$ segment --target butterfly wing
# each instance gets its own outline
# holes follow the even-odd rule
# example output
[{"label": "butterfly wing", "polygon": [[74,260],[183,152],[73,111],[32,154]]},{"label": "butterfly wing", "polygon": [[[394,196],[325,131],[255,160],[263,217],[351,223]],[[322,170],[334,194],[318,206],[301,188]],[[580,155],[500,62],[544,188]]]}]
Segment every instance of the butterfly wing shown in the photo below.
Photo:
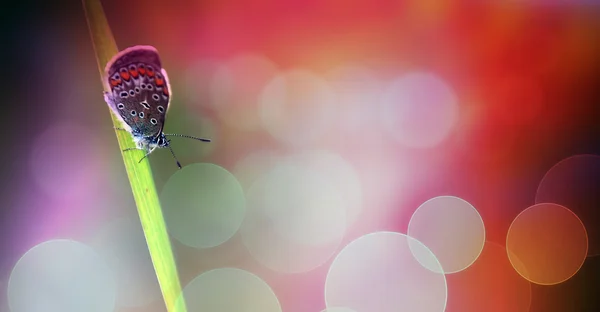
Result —
[{"label": "butterfly wing", "polygon": [[105,82],[111,91],[105,94],[105,99],[108,105],[135,137],[154,137],[159,135],[162,131],[170,99],[170,87],[166,73],[162,67],[157,50],[150,46],[134,46],[126,49],[116,54],[107,65],[105,71],[107,77]]}]

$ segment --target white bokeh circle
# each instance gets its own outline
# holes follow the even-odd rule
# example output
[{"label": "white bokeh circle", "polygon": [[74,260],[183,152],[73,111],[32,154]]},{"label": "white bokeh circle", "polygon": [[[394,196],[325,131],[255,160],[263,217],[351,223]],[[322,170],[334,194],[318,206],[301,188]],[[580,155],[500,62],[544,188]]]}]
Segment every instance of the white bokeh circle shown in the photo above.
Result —
[{"label": "white bokeh circle", "polygon": [[[442,271],[437,271],[438,266],[427,268],[438,273],[455,273],[463,270],[470,266],[482,252],[485,242],[485,229],[483,221],[478,211],[469,202],[454,196],[440,196],[431,199],[419,206],[413,214],[409,222],[407,234],[426,246],[435,254],[441,265]],[[413,241],[409,246],[413,247]],[[418,255],[417,260],[421,261]]]},{"label": "white bokeh circle", "polygon": [[[426,247],[407,235],[393,232],[375,232],[363,236],[351,242],[340,252],[332,263],[326,278],[325,289],[325,300],[328,307],[345,307],[359,311],[397,312],[402,311],[443,312],[446,306],[447,298],[447,287],[445,275],[433,272],[421,264],[413,255],[416,251],[422,259],[426,259],[429,266],[440,265],[433,253]],[[412,249],[408,246],[411,241],[416,242]],[[419,251],[415,246],[420,246]]]},{"label": "white bokeh circle", "polygon": [[116,284],[114,274],[101,256],[85,244],[76,241],[63,239],[57,239],[41,243],[33,247],[18,260],[11,273],[7,290],[9,306],[12,312],[110,312],[114,311],[116,299]]}]

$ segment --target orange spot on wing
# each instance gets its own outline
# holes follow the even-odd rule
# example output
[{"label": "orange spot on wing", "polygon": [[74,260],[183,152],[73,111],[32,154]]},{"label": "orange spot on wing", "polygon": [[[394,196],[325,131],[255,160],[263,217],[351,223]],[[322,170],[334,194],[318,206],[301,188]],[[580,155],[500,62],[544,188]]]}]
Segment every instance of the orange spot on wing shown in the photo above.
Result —
[{"label": "orange spot on wing", "polygon": [[138,71],[134,69],[130,69],[129,72],[134,78],[137,78],[138,76]]},{"label": "orange spot on wing", "polygon": [[156,85],[159,86],[159,87],[164,85],[164,80],[162,78],[158,78],[157,76],[156,81]]},{"label": "orange spot on wing", "polygon": [[146,71],[145,68],[139,68],[138,71],[140,75],[145,75]]},{"label": "orange spot on wing", "polygon": [[111,78],[110,81],[112,87],[115,87],[119,85],[120,83],[120,79],[118,80]]},{"label": "orange spot on wing", "polygon": [[169,96],[169,92],[167,88],[165,88],[167,87],[163,88],[163,91],[164,95]]},{"label": "orange spot on wing", "polygon": [[154,76],[154,72],[153,69],[148,68],[147,71],[147,73],[149,77],[153,77]]},{"label": "orange spot on wing", "polygon": [[130,76],[128,72],[120,72],[120,76],[125,80],[129,80]]}]

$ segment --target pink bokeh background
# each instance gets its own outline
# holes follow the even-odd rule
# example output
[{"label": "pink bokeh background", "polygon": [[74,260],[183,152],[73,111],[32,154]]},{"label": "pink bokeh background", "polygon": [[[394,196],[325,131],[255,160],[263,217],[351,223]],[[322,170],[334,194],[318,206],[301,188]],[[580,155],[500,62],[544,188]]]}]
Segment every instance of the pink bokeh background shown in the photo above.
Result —
[{"label": "pink bokeh background", "polygon": [[[599,287],[600,249],[598,206],[600,156],[597,115],[591,112],[598,95],[593,81],[599,78],[599,6],[593,1],[479,1],[317,0],[141,1],[102,1],[119,49],[140,44],[156,46],[170,78],[173,94],[165,131],[212,138],[210,145],[174,138],[173,147],[186,171],[199,163],[211,163],[226,170],[240,186],[244,208],[211,206],[243,219],[239,228],[230,224],[232,237],[212,248],[195,248],[174,235],[172,241],[183,287],[209,270],[232,267],[252,272],[267,284],[285,312],[319,312],[327,308],[327,292],[344,301],[343,287],[328,289],[329,272],[341,266],[360,265],[339,255],[366,234],[385,231],[406,234],[413,214],[426,201],[441,196],[455,196],[473,205],[485,229],[482,245],[460,245],[468,231],[447,233],[440,227],[422,228],[432,239],[455,247],[432,253],[471,254],[477,259],[457,272],[445,274],[446,299],[431,295],[431,300],[444,300],[445,311],[594,311],[600,304],[590,289]],[[34,86],[19,94],[18,101],[36,112],[12,160],[21,166],[13,183],[5,183],[7,206],[0,277],[0,311],[6,307],[9,276],[20,257],[32,247],[49,239],[68,238],[96,247],[119,243],[99,242],[98,236],[112,220],[137,217],[105,103],[81,4],[75,3],[42,14],[23,31],[29,48],[27,65],[39,75],[17,79]],[[574,213],[575,219],[530,225],[539,232],[509,231],[519,214],[537,203],[553,202]],[[150,158],[159,195],[179,174],[169,152],[158,150]],[[118,301],[115,311],[166,311],[160,297]],[[378,291],[358,275],[347,274],[348,281],[362,291],[356,300],[365,306],[377,300]],[[529,246],[511,258],[507,245],[508,234],[521,235]],[[556,271],[542,261],[546,245],[568,253],[555,259]],[[377,257],[371,262],[374,275],[402,268]],[[189,175],[181,186],[200,185],[223,176]],[[540,285],[523,268],[538,276],[569,275],[551,285]],[[467,226],[459,210],[453,217],[430,223]],[[149,266],[145,250],[138,248],[129,263]],[[392,271],[379,287],[399,283]],[[187,235],[220,235],[197,228]],[[551,237],[553,241],[536,243],[534,237]],[[200,204],[208,198],[189,196]],[[128,250],[116,248],[114,258]],[[154,281],[144,284],[151,289],[157,287]]]}]

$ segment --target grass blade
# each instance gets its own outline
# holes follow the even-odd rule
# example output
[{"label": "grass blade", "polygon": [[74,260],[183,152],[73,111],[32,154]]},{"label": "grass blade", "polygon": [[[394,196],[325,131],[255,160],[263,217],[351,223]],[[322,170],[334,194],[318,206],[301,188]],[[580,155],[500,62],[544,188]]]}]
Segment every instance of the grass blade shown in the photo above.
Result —
[{"label": "grass blade", "polygon": [[[181,293],[181,287],[171,246],[155,186],[150,166],[147,158],[138,163],[144,154],[141,150],[121,152],[130,183],[153,264],[168,312],[187,312],[185,305],[182,300],[175,305],[177,299]],[[108,91],[108,87],[104,81],[104,68],[110,58],[118,52],[117,47],[103,10],[100,0],[82,0],[86,18],[95,52],[101,79],[104,89]],[[115,130],[120,150],[135,146],[129,133]],[[121,127],[120,122],[107,106],[115,127]],[[103,94],[99,93],[98,98],[100,103]]]}]

